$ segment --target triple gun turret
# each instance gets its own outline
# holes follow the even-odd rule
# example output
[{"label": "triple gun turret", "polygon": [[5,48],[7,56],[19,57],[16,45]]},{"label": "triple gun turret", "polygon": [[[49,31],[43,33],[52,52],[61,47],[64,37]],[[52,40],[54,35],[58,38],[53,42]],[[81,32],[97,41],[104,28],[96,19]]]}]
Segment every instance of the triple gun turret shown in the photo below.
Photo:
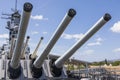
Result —
[{"label": "triple gun turret", "polygon": [[[68,25],[74,17],[76,15],[76,11],[73,9],[72,8],[68,10],[68,11],[65,15],[63,19],[49,41],[48,42],[45,48],[41,54],[42,55],[38,56],[36,54],[39,48],[40,44],[43,39],[43,37],[41,37],[39,42],[33,54],[26,54],[29,55],[29,58],[26,59],[25,55],[27,46],[28,45],[29,37],[29,35],[27,38],[25,44],[24,41],[26,32],[30,17],[31,12],[33,7],[32,4],[27,2],[27,3],[24,4],[23,9],[23,13],[20,21],[20,25],[17,24],[18,27],[19,25],[19,29],[15,32],[18,33],[16,37],[16,35],[12,35],[12,33],[10,33],[10,44],[11,44],[8,56],[8,66],[7,71],[9,79],[21,79],[21,80],[25,79],[23,75],[29,79],[34,79],[34,78],[42,80],[44,79],[48,79],[49,80],[48,77],[50,78],[51,77],[64,78],[68,78],[66,71],[64,67],[64,63],[87,41],[101,28],[104,24],[108,22],[111,18],[110,14],[107,13],[98,20],[84,35],[81,39],[80,39],[68,50],[60,57],[56,60],[51,63],[52,60],[50,59],[46,59],[52,49],[64,31]],[[24,64],[22,63],[23,61],[24,63]],[[22,75],[22,78],[19,77],[21,77]],[[26,73],[25,71],[26,69]],[[18,39],[15,39],[16,38]]]}]

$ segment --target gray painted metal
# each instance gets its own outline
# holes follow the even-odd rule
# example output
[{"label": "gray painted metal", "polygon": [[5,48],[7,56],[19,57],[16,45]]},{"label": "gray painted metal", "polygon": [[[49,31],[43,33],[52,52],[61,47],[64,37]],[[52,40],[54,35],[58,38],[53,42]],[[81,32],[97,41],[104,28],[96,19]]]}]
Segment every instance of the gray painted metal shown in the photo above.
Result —
[{"label": "gray painted metal", "polygon": [[[17,40],[14,52],[13,51],[13,56],[11,60],[11,63],[10,64],[12,68],[17,68],[18,67],[20,63],[19,64],[20,60],[20,59],[22,47],[24,40],[25,35],[27,28],[30,16],[31,12],[29,12],[26,10],[27,11],[24,10],[22,15],[22,19],[20,25],[20,30],[19,31]],[[28,5],[25,5],[32,8],[30,5],[32,4]]]},{"label": "gray painted metal", "polygon": [[[73,55],[74,52],[85,43],[96,32],[110,19],[110,15],[107,14],[99,20],[85,35],[82,39],[80,39],[75,45],[74,44],[72,48],[71,48],[61,57],[57,61],[55,61],[55,65],[57,68],[60,68],[61,73],[59,77],[54,77],[54,73],[52,72],[53,70],[50,69],[54,69],[52,66],[53,66],[53,64],[51,64],[51,59],[48,59],[46,60],[46,58],[49,53],[65,29],[72,19],[76,13],[76,11],[74,9],[70,9],[61,22],[58,26],[57,30],[55,32],[47,45],[41,56],[36,59],[34,63],[32,63],[34,59],[33,58],[35,58],[35,56],[33,56],[33,58],[30,58],[30,55],[29,54],[25,54],[25,52],[27,52],[27,50],[26,49],[28,47],[27,44],[28,44],[28,37],[24,45],[24,39],[27,28],[32,8],[32,5],[27,4],[27,5],[24,5],[24,11],[23,11],[22,20],[21,20],[20,26],[18,26],[19,25],[19,23],[10,23],[12,26],[14,32],[16,32],[15,34],[11,33],[9,37],[11,38],[10,36],[15,35],[15,38],[17,38],[17,43],[16,40],[13,37],[12,40],[10,40],[8,44],[3,44],[3,47],[1,48],[1,51],[0,51],[0,80],[13,80],[13,79],[11,79],[11,75],[12,75],[13,78],[16,75],[16,71],[15,70],[19,67],[19,69],[21,70],[21,74],[15,79],[14,80],[77,80],[77,79],[71,79],[71,78],[68,78],[65,67],[63,66],[64,61],[66,61],[70,56]],[[33,64],[36,68],[33,69],[41,68],[42,70],[40,69],[42,71],[42,75],[39,78],[34,78],[32,74],[31,65]],[[38,49],[41,42],[42,38],[41,39],[38,44],[35,50],[34,54],[36,55],[36,53]],[[8,26],[9,31],[12,32],[11,28],[10,28],[11,26]],[[17,33],[16,31],[19,29],[19,33]],[[20,19],[19,17],[11,16]],[[11,70],[13,68],[13,70],[10,72],[9,69]],[[10,75],[11,72],[14,72]],[[14,44],[16,44],[14,48]],[[10,65],[8,65],[10,61]],[[17,28],[16,28],[16,25],[17,25]],[[15,12],[14,14],[17,13]],[[18,27],[20,27],[20,29]],[[10,45],[12,46],[10,47]],[[25,46],[23,47],[23,45]],[[21,55],[21,53],[23,54]],[[21,66],[20,68],[19,66]],[[35,70],[36,72],[37,70]],[[12,21],[15,22],[15,21]],[[9,68],[12,67],[12,68]]]},{"label": "gray painted metal", "polygon": [[[100,29],[103,25],[111,19],[111,16],[109,14],[105,14],[104,16],[99,19],[96,23],[96,24],[93,25],[92,28],[89,29],[80,40],[79,40],[67,51],[66,51],[64,55],[63,55],[55,61],[55,65],[57,68],[61,68],[66,60],[68,60],[80,47],[91,37]],[[106,20],[106,18],[107,18],[107,19]]]},{"label": "gray painted metal", "polygon": [[11,58],[12,58],[13,50],[14,50],[15,40],[14,36],[13,36],[11,41],[10,52],[8,57]]},{"label": "gray painted metal", "polygon": [[40,56],[36,59],[34,63],[33,63],[36,68],[41,68],[42,65],[47,56],[50,52],[53,47],[63,32],[72,19],[76,13],[75,10],[71,10],[73,14],[73,16],[68,15],[71,13],[70,10],[66,13],[66,15],[65,16],[61,22],[58,26],[57,30],[55,31],[52,37],[48,43],[46,47]]},{"label": "gray painted metal", "polygon": [[29,37],[30,36],[27,36],[26,41],[24,45],[24,49],[23,47],[21,54],[21,58],[25,58],[26,49],[28,45]]},{"label": "gray painted metal", "polygon": [[36,50],[32,53],[34,54],[31,54],[31,59],[35,59],[37,56],[37,52],[41,43],[43,39],[43,37],[41,37],[37,46],[35,49]]}]

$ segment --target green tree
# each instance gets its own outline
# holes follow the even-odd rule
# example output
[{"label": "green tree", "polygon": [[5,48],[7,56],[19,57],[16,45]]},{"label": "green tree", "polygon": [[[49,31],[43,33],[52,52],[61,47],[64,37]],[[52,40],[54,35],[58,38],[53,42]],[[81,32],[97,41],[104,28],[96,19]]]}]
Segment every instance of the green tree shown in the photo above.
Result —
[{"label": "green tree", "polygon": [[69,64],[69,69],[72,70],[74,70],[74,65],[72,63],[70,66]]},{"label": "green tree", "polygon": [[84,69],[85,68],[84,65],[79,65],[78,64],[77,69]]},{"label": "green tree", "polygon": [[120,61],[116,61],[112,63],[113,66],[117,66],[120,65]]}]

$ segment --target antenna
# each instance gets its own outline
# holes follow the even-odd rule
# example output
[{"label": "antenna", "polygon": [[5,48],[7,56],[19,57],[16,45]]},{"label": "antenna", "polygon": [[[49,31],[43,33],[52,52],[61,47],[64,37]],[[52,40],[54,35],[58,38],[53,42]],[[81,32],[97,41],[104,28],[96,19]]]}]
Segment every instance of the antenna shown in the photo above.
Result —
[{"label": "antenna", "polygon": [[15,13],[17,10],[17,0],[15,0]]}]

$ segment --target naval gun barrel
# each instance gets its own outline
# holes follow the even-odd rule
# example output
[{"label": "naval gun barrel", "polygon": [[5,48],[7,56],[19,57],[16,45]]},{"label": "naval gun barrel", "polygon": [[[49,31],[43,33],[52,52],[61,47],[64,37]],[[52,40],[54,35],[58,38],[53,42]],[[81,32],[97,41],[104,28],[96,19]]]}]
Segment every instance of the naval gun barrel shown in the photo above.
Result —
[{"label": "naval gun barrel", "polygon": [[60,24],[59,24],[57,29],[48,43],[46,47],[40,57],[37,58],[33,64],[36,68],[41,68],[42,65],[47,56],[57,41],[65,29],[72,19],[76,14],[76,11],[73,9],[69,9],[69,11],[68,11],[63,19]]},{"label": "naval gun barrel", "polygon": [[20,29],[18,35],[17,41],[13,55],[10,65],[12,66],[10,67],[17,68],[19,66],[19,62],[21,54],[23,42],[24,42],[24,39],[27,28],[30,16],[31,10],[32,12],[32,7],[33,7],[31,3],[25,3],[24,5],[24,9],[21,22],[20,25]]},{"label": "naval gun barrel", "polygon": [[69,50],[65,52],[65,54],[61,56],[61,57],[57,59],[53,65],[57,68],[62,68],[63,65],[65,61],[71,57],[77,50],[78,49],[91,37],[100,29],[103,25],[111,19],[111,15],[107,13],[97,21],[97,23],[92,26],[93,27],[89,29],[80,40],[77,41]]},{"label": "naval gun barrel", "polygon": [[10,52],[8,58],[11,58],[14,50],[15,41],[15,37],[16,36],[12,35],[11,44],[10,48]]},{"label": "naval gun barrel", "polygon": [[21,58],[25,58],[25,54],[28,43],[30,37],[28,36],[27,36],[25,44],[24,43],[24,48],[22,50],[21,54]]},{"label": "naval gun barrel", "polygon": [[26,32],[29,20],[31,12],[33,7],[31,3],[26,2],[24,5],[23,10],[22,19],[20,23],[20,27],[18,35],[17,40],[14,51],[10,64],[10,66],[14,69],[18,68],[20,65],[19,61],[20,62],[21,53],[24,40],[24,39]]},{"label": "naval gun barrel", "polygon": [[39,42],[33,53],[33,54],[30,55],[31,60],[32,59],[34,59],[38,56],[36,55],[40,45],[43,39],[43,37],[41,37]]}]

